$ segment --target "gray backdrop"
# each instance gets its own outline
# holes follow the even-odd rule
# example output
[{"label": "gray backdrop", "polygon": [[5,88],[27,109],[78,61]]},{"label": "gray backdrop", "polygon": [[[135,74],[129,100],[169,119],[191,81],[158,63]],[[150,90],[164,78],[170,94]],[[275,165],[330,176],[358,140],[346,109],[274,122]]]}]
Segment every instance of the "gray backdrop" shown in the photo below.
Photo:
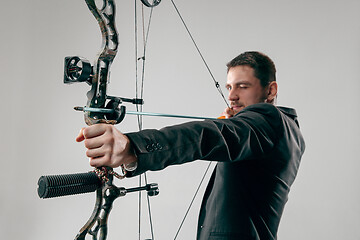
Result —
[{"label": "gray backdrop", "polygon": [[[226,80],[225,63],[243,51],[256,50],[265,52],[275,61],[278,71],[279,93],[278,104],[296,108],[307,145],[299,173],[291,192],[279,229],[279,239],[333,239],[360,239],[360,219],[359,161],[357,153],[359,147],[360,34],[360,2],[356,0],[310,0],[296,1],[274,0],[222,0],[199,0],[193,1],[177,0],[177,4],[216,78],[223,86]],[[101,40],[99,28],[84,1],[20,0],[3,2],[0,12],[1,122],[1,170],[0,227],[1,239],[72,239],[91,214],[95,198],[95,193],[54,199],[40,200],[37,196],[37,180],[42,175],[91,171],[83,145],[74,140],[80,128],[84,126],[83,115],[72,110],[73,106],[86,104],[87,84],[63,85],[63,60],[65,56],[80,55],[93,61],[100,47]],[[168,0],[163,0],[154,13],[148,45],[144,111],[219,117],[225,106],[215,89],[211,79]],[[149,181],[159,183],[160,195],[151,199],[155,239],[172,240],[206,166],[205,162],[195,162],[148,174]],[[134,72],[133,1],[118,1],[117,24],[120,40],[119,52],[112,67],[110,94],[127,97],[134,97]],[[109,220],[109,239],[137,239],[137,194],[117,199]],[[201,190],[178,239],[195,239],[198,210],[205,184]],[[183,122],[183,120],[154,118],[144,118],[144,128],[157,128]],[[130,115],[117,127],[124,132],[137,131],[136,118]],[[143,210],[142,239],[150,238],[145,204]],[[138,179],[120,180],[115,185],[129,187],[137,185]]]}]

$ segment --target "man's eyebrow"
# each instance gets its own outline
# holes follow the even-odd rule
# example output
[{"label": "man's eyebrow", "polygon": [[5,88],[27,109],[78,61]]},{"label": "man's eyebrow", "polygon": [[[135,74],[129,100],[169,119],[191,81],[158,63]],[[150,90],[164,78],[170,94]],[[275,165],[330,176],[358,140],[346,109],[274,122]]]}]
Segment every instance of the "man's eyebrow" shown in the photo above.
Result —
[{"label": "man's eyebrow", "polygon": [[246,80],[241,80],[237,82],[236,81],[235,85],[240,85],[244,84],[247,85],[251,85],[251,82]]},{"label": "man's eyebrow", "polygon": [[[241,80],[236,82],[232,85],[240,86],[238,85],[251,85],[252,83],[248,81],[244,80]],[[226,88],[231,86],[232,84],[227,83],[225,86]]]}]

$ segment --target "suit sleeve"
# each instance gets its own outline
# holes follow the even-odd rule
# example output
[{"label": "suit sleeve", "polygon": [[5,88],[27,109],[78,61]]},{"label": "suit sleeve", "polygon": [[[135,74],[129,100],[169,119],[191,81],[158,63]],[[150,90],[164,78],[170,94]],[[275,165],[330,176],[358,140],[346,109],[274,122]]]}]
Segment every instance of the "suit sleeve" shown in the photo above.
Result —
[{"label": "suit sleeve", "polygon": [[134,176],[149,170],[154,171],[163,169],[170,165],[180,164],[193,161],[197,159],[226,162],[230,162],[248,160],[257,158],[271,150],[277,142],[281,119],[280,114],[276,107],[269,104],[256,104],[245,109],[232,118],[215,120],[195,121],[168,127],[158,130],[145,130],[127,134],[138,157],[138,168],[129,175]]}]

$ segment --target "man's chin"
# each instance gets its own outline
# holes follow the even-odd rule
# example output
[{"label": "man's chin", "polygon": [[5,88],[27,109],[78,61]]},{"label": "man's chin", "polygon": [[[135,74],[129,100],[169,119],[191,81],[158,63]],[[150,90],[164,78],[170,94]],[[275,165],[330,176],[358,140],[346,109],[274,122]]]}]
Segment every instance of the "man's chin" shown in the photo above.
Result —
[{"label": "man's chin", "polygon": [[244,106],[236,106],[231,108],[233,109],[233,110],[236,115],[238,113],[245,108]]}]

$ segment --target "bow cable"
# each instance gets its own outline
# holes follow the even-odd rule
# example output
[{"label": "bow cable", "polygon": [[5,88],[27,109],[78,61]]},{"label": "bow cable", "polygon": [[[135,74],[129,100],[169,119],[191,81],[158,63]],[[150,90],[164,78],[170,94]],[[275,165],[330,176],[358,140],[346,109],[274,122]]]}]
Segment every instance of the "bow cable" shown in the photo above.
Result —
[{"label": "bow cable", "polygon": [[174,240],[176,239],[184,223],[189,212],[196,197],[204,180],[206,176],[208,171],[210,168],[212,162],[210,162],[207,166],[206,170],[205,171],[197,188],[188,207],[184,216],[178,229],[174,238]]},{"label": "bow cable", "polygon": [[[143,99],[144,87],[145,65],[146,46],[147,44],[150,28],[153,10],[153,7],[151,7],[147,26],[146,35],[145,32],[145,22],[144,9],[144,5],[141,5],[142,21],[143,50],[143,53],[141,57],[138,57],[138,38],[137,7],[136,0],[135,1],[135,31],[134,36],[135,34],[135,71],[136,87],[135,85],[136,91],[136,98]],[[141,194],[139,191],[138,200],[138,206],[139,210],[138,217],[138,236],[139,240],[141,239],[141,212],[142,206],[141,208],[142,199]],[[153,229],[152,216],[150,204],[150,200],[147,194],[147,202],[149,218],[150,228],[151,232],[152,240],[154,240],[154,233]],[[137,118],[139,131],[141,131],[143,127],[143,120],[142,115],[138,115]],[[139,84],[138,68],[139,60],[142,60],[141,80]],[[143,107],[141,103],[140,106],[136,105],[137,112],[143,112]],[[144,179],[147,185],[147,177],[146,173],[143,173]],[[142,183],[141,175],[139,177],[139,187]]]},{"label": "bow cable", "polygon": [[[136,98],[143,98],[144,81],[145,69],[145,61],[146,49],[150,26],[153,8],[151,8],[148,22],[146,34],[145,35],[144,12],[144,8],[142,4],[142,18],[143,48],[143,54],[141,57],[137,57],[138,55],[138,51],[137,47],[138,43],[137,34],[137,21],[136,0],[135,2],[135,41],[136,81]],[[174,1],[170,0],[177,13],[190,38],[194,45],[200,57],[211,77],[217,90],[224,101],[227,107],[230,107],[221,89],[220,84],[216,80],[209,67],[198,46],[184,20],[181,14]],[[212,162],[209,163],[194,194],[185,214],[178,229],[174,238],[174,240],[176,239],[191,208],[195,199],[204,180],[210,168]],[[149,215],[150,224],[151,228],[152,239],[154,240],[153,229],[150,206],[149,197],[147,196]],[[140,88],[139,90],[138,69],[138,61],[142,59],[142,68],[141,77]],[[140,240],[140,227],[141,205],[141,193],[139,193],[139,240]],[[142,115],[138,115],[138,122],[139,130],[142,130]],[[143,107],[141,104],[140,106],[136,105],[137,111],[142,113]],[[145,182],[147,183],[146,173],[144,173]],[[139,179],[139,183],[141,186],[141,176]]]},{"label": "bow cable", "polygon": [[177,7],[174,1],[172,0],[171,1],[171,2],[175,9],[181,21],[193,43],[198,53],[201,58],[211,77],[219,93],[223,99],[226,105],[230,108],[230,107],[221,89],[220,84],[216,80],[209,67],[199,48],[192,35]]},{"label": "bow cable", "polygon": [[[216,80],[210,69],[197,44],[188,27],[185,22],[185,21],[175,3],[173,0],[171,0],[171,2],[175,10],[181,21],[196,49],[200,57],[211,77],[214,83],[217,90],[224,101],[227,107],[231,108],[230,107],[221,89],[220,84]],[[177,237],[186,219],[195,199],[204,180],[212,163],[212,161],[210,161],[208,165],[196,190],[189,205],[185,214],[175,235],[174,240],[176,240]]]}]

